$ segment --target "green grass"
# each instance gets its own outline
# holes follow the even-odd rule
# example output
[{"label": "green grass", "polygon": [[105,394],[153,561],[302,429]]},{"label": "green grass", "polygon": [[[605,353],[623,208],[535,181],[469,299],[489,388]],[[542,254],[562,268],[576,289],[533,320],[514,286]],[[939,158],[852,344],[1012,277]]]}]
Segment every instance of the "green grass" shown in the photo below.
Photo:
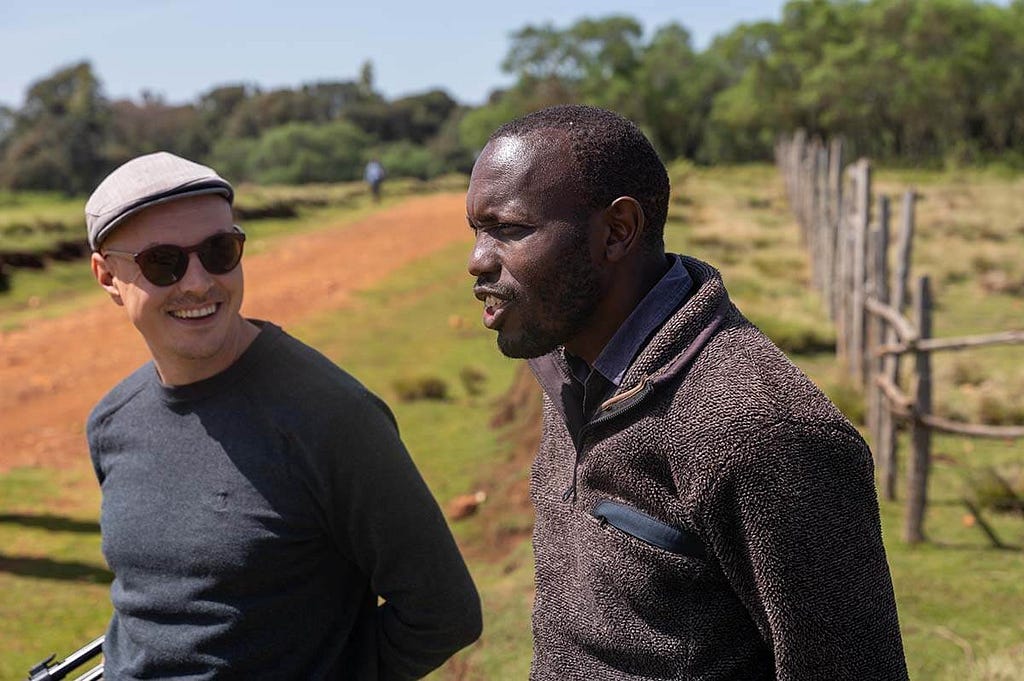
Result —
[{"label": "green grass", "polygon": [[27,224],[37,224],[42,222],[65,223],[77,222],[81,223],[84,231],[84,199],[77,197],[71,197],[55,192],[18,192],[0,191],[0,227],[18,223]]},{"label": "green grass", "polygon": [[[351,370],[371,389],[391,404],[410,452],[442,506],[455,496],[485,488],[490,496],[480,512],[484,515],[502,492],[502,481],[493,479],[492,472],[513,444],[489,426],[497,399],[507,391],[517,364],[499,356],[493,335],[479,324],[480,306],[471,293],[472,280],[465,271],[466,245],[458,245],[400,272],[384,286],[360,296],[353,309],[311,320],[294,330],[295,334]],[[482,555],[490,550],[480,523],[470,519],[452,526],[457,538],[470,556],[470,569],[481,593],[485,616],[485,638],[434,675],[438,679],[454,678],[463,665],[470,665],[473,672],[468,678],[526,678],[530,657],[529,616],[532,588],[532,559],[527,541],[496,561]],[[409,376],[433,376],[449,384],[450,400],[443,402],[428,400],[402,402],[397,399],[395,383]],[[482,395],[470,396],[458,377],[464,366],[474,366],[486,374]],[[532,519],[527,516],[502,520],[528,527]]]},{"label": "green grass", "polygon": [[[324,351],[392,404],[408,447],[442,505],[456,495],[486,488],[489,496],[479,515],[453,525],[482,594],[485,611],[485,637],[434,675],[436,679],[521,679],[529,672],[532,559],[527,540],[494,553],[495,531],[521,538],[531,522],[527,512],[495,513],[512,483],[526,475],[526,470],[509,470],[510,434],[488,427],[498,398],[508,388],[517,364],[499,357],[492,334],[479,327],[479,305],[472,299],[464,246],[455,246],[404,269],[374,289],[356,296],[349,308],[308,320],[290,332]],[[938,437],[934,441],[926,544],[909,548],[899,539],[904,513],[901,502],[882,502],[882,522],[912,679],[919,681],[990,681],[1019,678],[1024,660],[1024,518],[985,511],[985,517],[1011,550],[992,549],[982,531],[964,523],[963,474],[969,467],[992,466],[1003,473],[1024,470],[1023,443]],[[793,359],[847,410],[863,409],[833,355],[817,347],[835,337],[818,298],[807,286],[808,268],[775,171],[767,166],[700,169],[685,166],[673,174],[674,200],[666,238],[669,249],[690,253],[719,266],[734,298],[744,312],[793,351]],[[23,469],[0,475],[0,554],[6,558],[40,558],[53,564],[21,561],[21,572],[0,568],[0,678],[20,678],[31,663],[53,651],[66,653],[101,630],[109,614],[105,587],[92,581],[103,567],[94,523],[99,500],[87,463],[75,471]],[[1003,293],[986,293],[972,269],[972,256],[981,254],[1009,270],[1019,265],[1005,253],[1022,252],[1024,197],[1019,182],[1002,176],[916,172],[913,179],[928,197],[920,205],[914,268],[943,282],[935,324],[939,336],[1020,328],[1021,298]],[[981,394],[1002,395],[1006,404],[1021,405],[1024,366],[1019,345],[936,357],[936,401],[962,407],[974,421]],[[405,379],[436,378],[448,385],[448,400],[399,402],[396,386]],[[316,225],[263,221],[257,229],[267,240]],[[459,378],[467,365],[485,374],[482,395],[471,395]],[[975,239],[961,225],[977,219],[1006,237]],[[903,186],[901,175],[878,172],[880,186],[893,193]],[[57,516],[45,523],[27,524],[24,516]],[[900,449],[904,461],[908,448],[904,434]]]},{"label": "green grass", "polygon": [[[964,471],[988,465],[1002,472],[1018,473],[1024,466],[1024,443],[937,436],[933,442],[934,463],[929,488],[931,502],[925,522],[930,543],[913,548],[902,544],[903,503],[882,502],[883,533],[892,570],[911,678],[924,681],[1021,679],[1024,652],[1024,517],[986,512],[985,516],[1001,539],[1015,550],[994,550],[979,528],[964,525]],[[673,202],[666,234],[667,245],[712,262],[721,269],[732,296],[742,310],[769,334],[857,422],[864,406],[833,354],[820,352],[811,341],[801,351],[801,338],[827,342],[835,338],[820,299],[807,285],[810,275],[795,223],[789,215],[780,179],[769,165],[682,171],[673,175]],[[1024,276],[1024,180],[998,173],[880,172],[876,173],[878,190],[896,196],[913,183],[924,198],[917,203],[917,225],[912,272],[931,276],[938,305],[933,323],[936,337],[1022,328],[1024,297],[987,289],[977,270],[983,265],[1013,278]],[[1020,345],[933,355],[935,400],[940,413],[975,421],[984,420],[983,397],[1012,416],[1024,410],[1024,352]],[[909,446],[903,436],[899,447],[904,459]]]},{"label": "green grass", "polygon": [[[353,372],[369,388],[391,405],[411,452],[440,501],[475,490],[486,477],[498,441],[495,432],[487,426],[495,400],[508,388],[516,364],[497,355],[493,334],[479,325],[480,305],[472,296],[472,280],[464,268],[467,244],[452,247],[400,271],[384,285],[357,296],[354,306],[339,313],[329,313],[305,322],[291,332]],[[398,399],[397,384],[408,377],[432,376],[448,384],[448,400],[419,400],[404,402]],[[458,375],[466,365],[479,368],[486,376],[482,394],[474,396],[467,393]]]},{"label": "green grass", "polygon": [[58,471],[36,468],[16,469],[0,476],[0,595],[0,679],[24,678],[29,667],[55,651],[63,656],[101,633],[110,611],[107,593],[110,576],[100,555],[100,536],[97,522],[99,494],[89,468],[85,466],[71,471]]},{"label": "green grass", "polygon": [[[410,452],[440,503],[481,488],[488,489],[491,503],[500,489],[488,475],[511,443],[489,425],[497,399],[507,389],[517,365],[498,354],[492,334],[479,325],[480,309],[471,292],[472,281],[464,268],[467,245],[453,247],[400,271],[387,282],[356,297],[351,307],[307,321],[290,332],[328,354],[391,404]],[[105,570],[95,524],[99,498],[87,463],[71,472],[21,468],[0,476],[0,590],[5,596],[0,603],[0,678],[20,678],[31,664],[53,651],[63,655],[101,633],[110,614],[106,585],[102,583]],[[529,661],[528,617],[532,575],[528,544],[522,544],[500,562],[482,558],[470,566],[484,596],[488,632],[506,632],[486,645],[477,645],[458,658],[482,669],[520,669],[523,677]],[[394,383],[410,375],[435,376],[449,384],[449,400],[399,402]],[[477,522],[469,521],[454,525],[456,536],[464,545],[486,541]],[[480,394],[469,395],[458,375],[468,365],[485,375]],[[48,528],[28,525],[29,521],[55,515]],[[528,526],[529,517],[505,520]],[[66,526],[86,526],[86,530],[67,531]],[[437,674],[447,679],[452,667]]]}]

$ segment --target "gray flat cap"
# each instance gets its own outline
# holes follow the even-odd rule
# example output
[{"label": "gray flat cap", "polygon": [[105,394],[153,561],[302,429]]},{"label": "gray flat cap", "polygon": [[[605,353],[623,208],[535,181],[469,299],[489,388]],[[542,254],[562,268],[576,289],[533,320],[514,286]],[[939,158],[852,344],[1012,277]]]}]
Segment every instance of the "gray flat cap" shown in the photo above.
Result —
[{"label": "gray flat cap", "polygon": [[130,160],[111,172],[92,193],[85,206],[85,215],[90,247],[95,251],[106,237],[125,219],[148,207],[184,197],[206,194],[221,194],[231,204],[235,195],[232,186],[212,169],[166,152],[156,152]]}]

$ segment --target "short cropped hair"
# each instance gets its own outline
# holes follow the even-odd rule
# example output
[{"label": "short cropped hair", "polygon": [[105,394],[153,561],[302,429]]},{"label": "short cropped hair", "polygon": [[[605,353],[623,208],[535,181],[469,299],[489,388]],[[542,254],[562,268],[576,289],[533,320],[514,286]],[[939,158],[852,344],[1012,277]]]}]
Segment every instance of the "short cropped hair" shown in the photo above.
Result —
[{"label": "short cropped hair", "polygon": [[646,223],[642,238],[645,251],[664,251],[663,235],[669,201],[670,185],[666,168],[648,139],[633,122],[612,111],[584,105],[560,105],[539,110],[504,124],[491,135],[490,140],[513,137],[531,138],[545,131],[556,130],[566,135],[574,159],[573,180],[579,193],[585,200],[587,213],[609,206],[617,197],[629,196],[637,200],[644,212]]}]

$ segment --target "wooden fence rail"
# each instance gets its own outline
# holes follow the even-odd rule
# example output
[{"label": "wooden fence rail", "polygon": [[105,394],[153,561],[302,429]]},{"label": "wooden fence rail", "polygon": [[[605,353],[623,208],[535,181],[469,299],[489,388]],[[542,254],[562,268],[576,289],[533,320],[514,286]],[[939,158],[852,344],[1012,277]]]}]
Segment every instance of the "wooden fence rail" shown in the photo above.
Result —
[{"label": "wooden fence rail", "polygon": [[[887,501],[896,499],[898,462],[896,418],[909,422],[911,449],[908,461],[903,539],[911,544],[923,541],[932,432],[937,431],[971,437],[1024,438],[1024,427],[965,423],[934,415],[931,353],[1002,344],[1024,344],[1024,329],[952,338],[932,338],[933,303],[929,278],[921,275],[915,282],[912,317],[906,316],[915,218],[915,193],[911,189],[902,194],[900,227],[895,246],[895,269],[889,268],[891,213],[889,196],[873,197],[870,161],[862,158],[844,167],[843,143],[835,138],[828,145],[800,131],[776,144],[776,162],[784,179],[787,195],[798,222],[803,242],[811,257],[811,283],[821,294],[829,317],[837,328],[837,356],[849,373],[851,380],[864,391],[867,402],[866,418],[882,495]],[[902,355],[913,355],[911,394],[900,387]]]}]

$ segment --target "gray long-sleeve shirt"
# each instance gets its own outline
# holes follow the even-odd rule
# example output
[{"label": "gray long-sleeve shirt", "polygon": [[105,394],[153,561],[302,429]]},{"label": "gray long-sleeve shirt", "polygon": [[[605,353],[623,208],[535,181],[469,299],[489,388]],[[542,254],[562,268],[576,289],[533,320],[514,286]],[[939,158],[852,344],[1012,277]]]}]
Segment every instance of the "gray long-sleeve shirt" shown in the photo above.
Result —
[{"label": "gray long-sleeve shirt", "polygon": [[110,595],[115,609],[104,646],[106,678],[400,679],[421,677],[480,634],[480,599],[439,509],[403,446],[391,413],[383,403],[332,362],[269,323],[262,323],[261,334],[233,366],[210,379],[174,389],[160,384],[153,364],[147,364],[110,392],[93,411],[87,426],[92,459],[103,493],[101,522],[104,554],[115,576]]}]

